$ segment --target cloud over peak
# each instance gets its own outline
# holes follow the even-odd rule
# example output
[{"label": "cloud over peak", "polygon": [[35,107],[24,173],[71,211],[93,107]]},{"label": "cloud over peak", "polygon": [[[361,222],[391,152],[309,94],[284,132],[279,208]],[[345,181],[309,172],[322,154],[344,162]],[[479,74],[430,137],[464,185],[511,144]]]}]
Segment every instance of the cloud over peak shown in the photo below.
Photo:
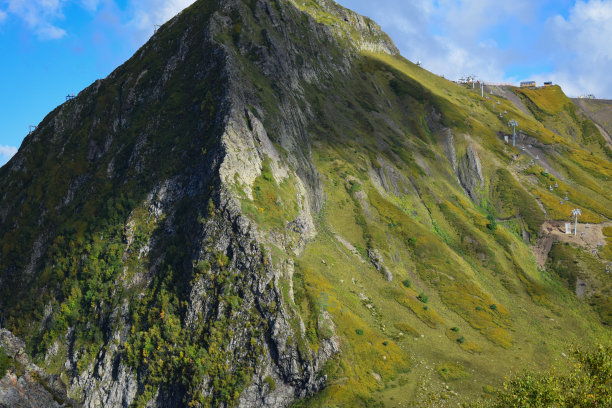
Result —
[{"label": "cloud over peak", "polygon": [[16,154],[18,149],[14,146],[10,146],[0,145],[0,165],[1,165],[7,162],[10,158]]},{"label": "cloud over peak", "polygon": [[150,34],[154,25],[164,23],[186,7],[192,4],[196,0],[128,0],[125,7],[118,7],[117,0],[7,0],[0,0],[0,7],[3,3],[6,7],[4,11],[0,9],[0,23],[12,15],[25,23],[36,35],[40,40],[50,40],[59,39],[67,35],[64,11],[68,6],[77,6],[90,13],[97,12],[101,5],[114,6],[115,11],[122,9],[126,10],[125,14],[118,17],[134,30]]},{"label": "cloud over peak", "polygon": [[555,68],[553,73],[564,86],[565,92],[575,96],[584,93],[593,93],[597,95],[612,97],[612,84],[609,73],[609,68],[612,64],[612,4],[612,0],[589,0],[587,1],[577,1],[566,17],[557,15],[549,19],[546,26],[545,34],[556,51],[552,56]]},{"label": "cloud over peak", "polygon": [[55,21],[63,19],[63,15],[62,10],[66,3],[66,0],[5,0],[2,2],[8,4],[6,14],[15,16],[19,18],[41,39],[57,39],[62,37],[66,34],[65,30],[60,28],[55,25]]}]

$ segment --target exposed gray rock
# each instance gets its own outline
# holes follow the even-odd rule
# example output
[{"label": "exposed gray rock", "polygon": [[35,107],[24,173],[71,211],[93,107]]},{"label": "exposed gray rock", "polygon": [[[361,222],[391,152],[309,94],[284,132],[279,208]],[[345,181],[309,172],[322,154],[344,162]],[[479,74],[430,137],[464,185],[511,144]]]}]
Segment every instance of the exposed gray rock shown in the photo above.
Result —
[{"label": "exposed gray rock", "polygon": [[454,138],[452,132],[449,128],[440,128],[440,134],[442,138],[442,145],[445,153],[453,169],[453,170],[457,171],[457,156],[455,147],[454,142]]},{"label": "exposed gray rock", "polygon": [[480,200],[479,193],[484,186],[484,177],[482,171],[481,163],[477,152],[471,144],[467,146],[466,154],[459,160],[458,171],[458,177],[462,186],[472,200],[478,203]]},{"label": "exposed gray rock", "polygon": [[383,274],[387,281],[391,282],[393,277],[391,272],[389,270],[384,264],[384,261],[378,249],[368,249],[368,255],[372,263],[377,270]]},{"label": "exposed gray rock", "polygon": [[58,376],[49,375],[41,368],[29,362],[29,358],[25,351],[25,343],[7,330],[0,328],[0,346],[12,360],[11,367],[6,373],[0,373],[0,408],[43,408],[80,407],[78,403],[68,398],[65,386]]},{"label": "exposed gray rock", "polygon": [[371,20],[339,5],[333,1],[327,0],[315,0],[318,4],[340,18],[343,22],[347,23],[346,27],[342,26],[336,26],[334,27],[342,37],[349,35],[348,28],[355,30],[359,34],[351,38],[355,45],[362,51],[379,52],[387,53],[393,55],[398,55],[399,51],[391,39],[382,30],[378,24]]}]

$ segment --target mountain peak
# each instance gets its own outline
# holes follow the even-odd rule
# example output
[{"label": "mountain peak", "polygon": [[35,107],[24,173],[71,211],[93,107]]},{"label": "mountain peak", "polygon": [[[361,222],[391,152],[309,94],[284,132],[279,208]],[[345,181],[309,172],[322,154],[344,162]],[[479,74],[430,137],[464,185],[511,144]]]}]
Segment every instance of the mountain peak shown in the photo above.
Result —
[{"label": "mountain peak", "polygon": [[367,17],[362,16],[349,9],[345,8],[332,0],[310,0],[306,1],[298,0],[290,0],[297,7],[311,15],[316,21],[330,26],[338,37],[349,41],[360,51],[387,53],[391,55],[399,55],[399,52],[392,40],[380,27],[377,23]]},{"label": "mountain peak", "polygon": [[[483,389],[501,386],[504,376],[535,361],[547,368],[573,341],[593,343],[610,337],[609,277],[605,271],[608,247],[596,244],[610,234],[612,214],[612,153],[596,127],[557,89],[490,88],[486,93],[447,81],[406,61],[376,24],[330,1],[250,0],[198,1],[167,23],[126,63],[50,113],[27,139],[13,159],[0,170],[0,324],[27,345],[20,358],[36,363],[23,376],[35,371],[67,397],[87,407],[244,407],[417,405],[432,398],[455,406],[479,398]],[[7,363],[13,372],[0,386],[0,406],[5,388],[20,373],[15,354],[0,355],[3,368]],[[584,236],[565,234],[564,225],[574,208],[583,209],[577,226]],[[505,141],[514,139],[508,121],[517,120],[516,147]]]}]

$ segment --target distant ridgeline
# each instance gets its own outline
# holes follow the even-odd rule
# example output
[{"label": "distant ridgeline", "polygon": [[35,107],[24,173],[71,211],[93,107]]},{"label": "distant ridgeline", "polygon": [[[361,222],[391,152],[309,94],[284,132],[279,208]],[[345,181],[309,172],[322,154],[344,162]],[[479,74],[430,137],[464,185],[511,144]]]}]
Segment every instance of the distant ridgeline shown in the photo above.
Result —
[{"label": "distant ridgeline", "polygon": [[[0,171],[0,327],[0,406],[169,407],[305,407],[448,406],[477,401],[500,406],[493,396],[507,377],[526,369],[542,373],[564,362],[576,344],[590,351],[596,343],[610,343],[612,319],[610,264],[612,257],[612,154],[610,109],[570,101],[558,87],[459,86],[402,58],[390,39],[375,23],[328,0],[199,0],[157,30],[151,39],[127,62],[54,110],[26,138],[18,153]],[[564,233],[574,209],[581,209],[575,236]]]}]

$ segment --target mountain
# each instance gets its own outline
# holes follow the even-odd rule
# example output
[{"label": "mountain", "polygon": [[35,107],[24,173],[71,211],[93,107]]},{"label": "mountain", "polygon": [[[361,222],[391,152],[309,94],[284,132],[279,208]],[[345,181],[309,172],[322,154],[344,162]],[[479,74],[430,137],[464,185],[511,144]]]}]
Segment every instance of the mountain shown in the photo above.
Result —
[{"label": "mountain", "polygon": [[[402,58],[391,40],[375,23],[328,0],[199,0],[167,23],[126,63],[50,113],[24,141],[17,154],[0,171],[0,350],[0,366],[11,370],[0,383],[0,405],[113,407],[456,406],[492,392],[509,376],[525,369],[543,370],[563,363],[572,344],[591,345],[610,340],[612,319],[611,280],[605,269],[612,256],[606,237],[612,237],[612,154],[597,126],[556,87],[541,89],[489,88],[486,95],[434,75]],[[573,208],[581,208],[577,236],[563,234]],[[511,119],[518,121],[516,148],[503,140],[512,139]]]},{"label": "mountain", "polygon": [[612,101],[608,100],[604,100],[578,98],[572,100],[599,129],[601,133],[604,137],[608,147],[612,149],[612,124]]}]

